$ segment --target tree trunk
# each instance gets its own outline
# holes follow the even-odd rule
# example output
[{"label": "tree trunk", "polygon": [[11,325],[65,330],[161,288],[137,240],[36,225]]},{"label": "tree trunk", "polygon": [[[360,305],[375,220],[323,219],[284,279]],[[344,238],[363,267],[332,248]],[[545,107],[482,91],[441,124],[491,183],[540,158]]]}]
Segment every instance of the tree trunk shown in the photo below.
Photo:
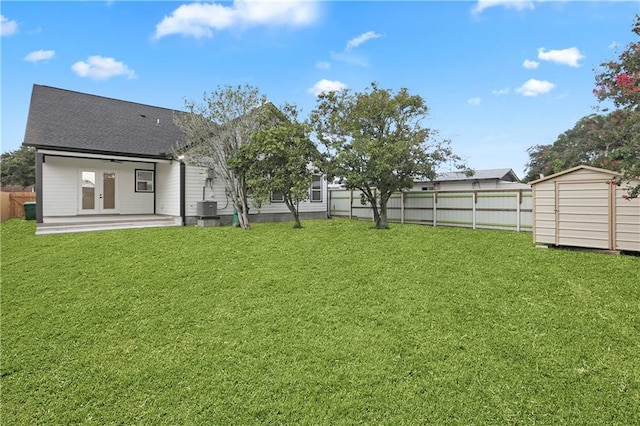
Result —
[{"label": "tree trunk", "polygon": [[389,229],[387,216],[386,207],[383,209],[381,205],[380,212],[378,218],[376,222],[376,228],[379,229]]},{"label": "tree trunk", "polygon": [[381,194],[380,197],[380,209],[377,221],[376,222],[376,229],[389,229],[387,215],[387,204],[389,196]]},{"label": "tree trunk", "polygon": [[285,203],[290,211],[294,219],[294,229],[301,229],[302,227],[299,217],[299,213],[297,207],[298,206],[291,201],[291,200],[285,197]]},{"label": "tree trunk", "polygon": [[241,228],[245,230],[249,230],[250,228],[248,213],[249,210],[248,205],[247,197],[243,195],[241,200],[242,204],[241,208],[242,207],[239,211],[239,220]]},{"label": "tree trunk", "polygon": [[248,212],[244,211],[243,211],[239,217],[239,220],[241,228],[245,230],[249,230],[250,228],[248,216]]},{"label": "tree trunk", "polygon": [[373,214],[373,218],[376,228],[380,227],[379,226],[380,219],[380,215],[376,200],[374,198],[372,202],[370,199],[370,203],[372,210]]}]

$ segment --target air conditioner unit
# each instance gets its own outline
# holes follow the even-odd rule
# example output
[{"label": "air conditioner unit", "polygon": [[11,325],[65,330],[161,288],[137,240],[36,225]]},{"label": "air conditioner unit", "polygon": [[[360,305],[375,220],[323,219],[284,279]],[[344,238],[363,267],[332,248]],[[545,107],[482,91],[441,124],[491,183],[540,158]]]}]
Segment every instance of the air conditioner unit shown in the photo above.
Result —
[{"label": "air conditioner unit", "polygon": [[217,216],[217,202],[213,201],[197,201],[197,217],[213,217]]}]

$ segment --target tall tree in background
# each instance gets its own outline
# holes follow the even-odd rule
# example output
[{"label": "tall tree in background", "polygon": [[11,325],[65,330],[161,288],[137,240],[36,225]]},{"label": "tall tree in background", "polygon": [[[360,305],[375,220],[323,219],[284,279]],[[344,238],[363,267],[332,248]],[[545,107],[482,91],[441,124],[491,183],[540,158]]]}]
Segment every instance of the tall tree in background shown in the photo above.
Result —
[{"label": "tall tree in background", "polygon": [[214,176],[224,180],[226,192],[238,213],[239,225],[244,229],[249,229],[247,182],[243,173],[230,166],[229,159],[236,155],[241,146],[249,142],[251,136],[266,125],[260,107],[266,103],[266,99],[260,95],[258,89],[247,85],[244,86],[229,86],[219,87],[209,94],[204,94],[202,104],[187,100],[185,102],[187,113],[174,116],[174,123],[185,132],[186,136],[174,149],[175,154],[184,156],[186,163],[206,167],[213,172]]},{"label": "tall tree in background", "polygon": [[1,183],[3,186],[8,185],[19,185],[25,187],[35,184],[35,149],[30,147],[22,146],[19,149],[2,153],[0,160],[1,178]]},{"label": "tall tree in background", "polygon": [[[628,189],[630,197],[634,198],[640,195],[640,184],[635,185],[631,184],[631,180],[640,178],[640,40],[629,44],[616,61],[611,61],[601,64],[603,71],[596,75],[596,88],[594,92],[599,101],[611,100],[618,109],[608,116],[616,115],[613,124],[620,127],[617,135],[620,140],[621,147],[618,151],[617,166],[616,170],[621,171],[624,175],[623,180],[629,184]],[[632,31],[636,36],[640,37],[640,15],[636,15]]]},{"label": "tall tree in background", "polygon": [[[616,61],[611,61],[601,64],[602,71],[596,75],[596,88],[594,92],[600,102],[612,101],[616,109],[605,114],[592,114],[579,120],[573,128],[561,134],[553,144],[533,146],[529,150],[530,161],[527,166],[528,172],[525,181],[535,180],[542,174],[549,175],[582,164],[605,168],[621,172],[623,176],[618,183],[627,183],[627,192],[632,199],[640,194],[640,185],[633,184],[632,180],[640,178],[640,41],[629,44]],[[636,15],[633,33],[640,36],[640,15]],[[608,112],[605,107],[602,112]]]},{"label": "tall tree in background", "polygon": [[[525,181],[531,181],[537,179],[542,175],[550,175],[578,165],[587,165],[615,170],[620,170],[625,164],[625,159],[632,160],[634,156],[634,140],[638,134],[640,122],[638,114],[625,110],[617,110],[607,114],[594,114],[581,118],[574,127],[561,134],[553,144],[532,146],[528,151],[530,159],[527,166],[528,172]],[[635,152],[637,152],[637,140],[636,144]]]},{"label": "tall tree in background", "polygon": [[435,140],[435,132],[422,125],[428,114],[428,108],[423,98],[417,95],[411,95],[405,87],[395,93],[388,89],[380,88],[373,82],[367,91],[353,93],[347,89],[320,94],[311,119],[316,136],[327,148],[329,175],[342,177],[347,188],[360,190],[364,195],[364,201],[370,203],[377,229],[388,229],[387,204],[392,193],[412,187],[415,177],[434,179],[438,165],[451,161],[462,169],[461,159],[453,154],[448,141]]},{"label": "tall tree in background", "polygon": [[309,138],[309,125],[298,122],[298,109],[292,105],[286,105],[280,110],[276,111],[274,115],[282,116],[282,120],[277,125],[263,129],[252,135],[251,142],[240,147],[237,154],[231,159],[230,163],[236,172],[244,175],[251,194],[252,200],[259,205],[269,200],[273,192],[278,192],[282,194],[284,202],[294,218],[294,228],[301,228],[298,209],[299,203],[309,198],[313,174],[318,172],[318,168],[321,164],[321,156],[315,145]]}]

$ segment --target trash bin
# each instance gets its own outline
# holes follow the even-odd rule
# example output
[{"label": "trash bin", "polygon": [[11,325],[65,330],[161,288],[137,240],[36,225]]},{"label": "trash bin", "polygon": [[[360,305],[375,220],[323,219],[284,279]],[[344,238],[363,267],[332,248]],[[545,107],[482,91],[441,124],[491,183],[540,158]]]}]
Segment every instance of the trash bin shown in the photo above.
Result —
[{"label": "trash bin", "polygon": [[25,219],[28,220],[36,220],[36,202],[25,202],[23,205],[24,209]]},{"label": "trash bin", "polygon": [[232,225],[235,227],[239,227],[240,225],[238,213],[238,212],[234,207],[233,211],[232,220]]}]

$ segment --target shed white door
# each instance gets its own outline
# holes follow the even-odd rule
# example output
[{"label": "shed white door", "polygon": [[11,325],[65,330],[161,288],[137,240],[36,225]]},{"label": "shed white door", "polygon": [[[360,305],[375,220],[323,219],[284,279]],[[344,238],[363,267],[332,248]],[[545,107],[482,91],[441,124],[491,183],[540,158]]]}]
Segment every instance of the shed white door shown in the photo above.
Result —
[{"label": "shed white door", "polygon": [[117,204],[117,196],[116,173],[112,171],[81,170],[80,174],[79,203],[79,214],[113,214],[118,213]]},{"label": "shed white door", "polygon": [[556,193],[556,245],[585,247],[603,249],[610,249],[611,241],[610,186],[609,181],[577,181],[573,182],[557,182]]}]

